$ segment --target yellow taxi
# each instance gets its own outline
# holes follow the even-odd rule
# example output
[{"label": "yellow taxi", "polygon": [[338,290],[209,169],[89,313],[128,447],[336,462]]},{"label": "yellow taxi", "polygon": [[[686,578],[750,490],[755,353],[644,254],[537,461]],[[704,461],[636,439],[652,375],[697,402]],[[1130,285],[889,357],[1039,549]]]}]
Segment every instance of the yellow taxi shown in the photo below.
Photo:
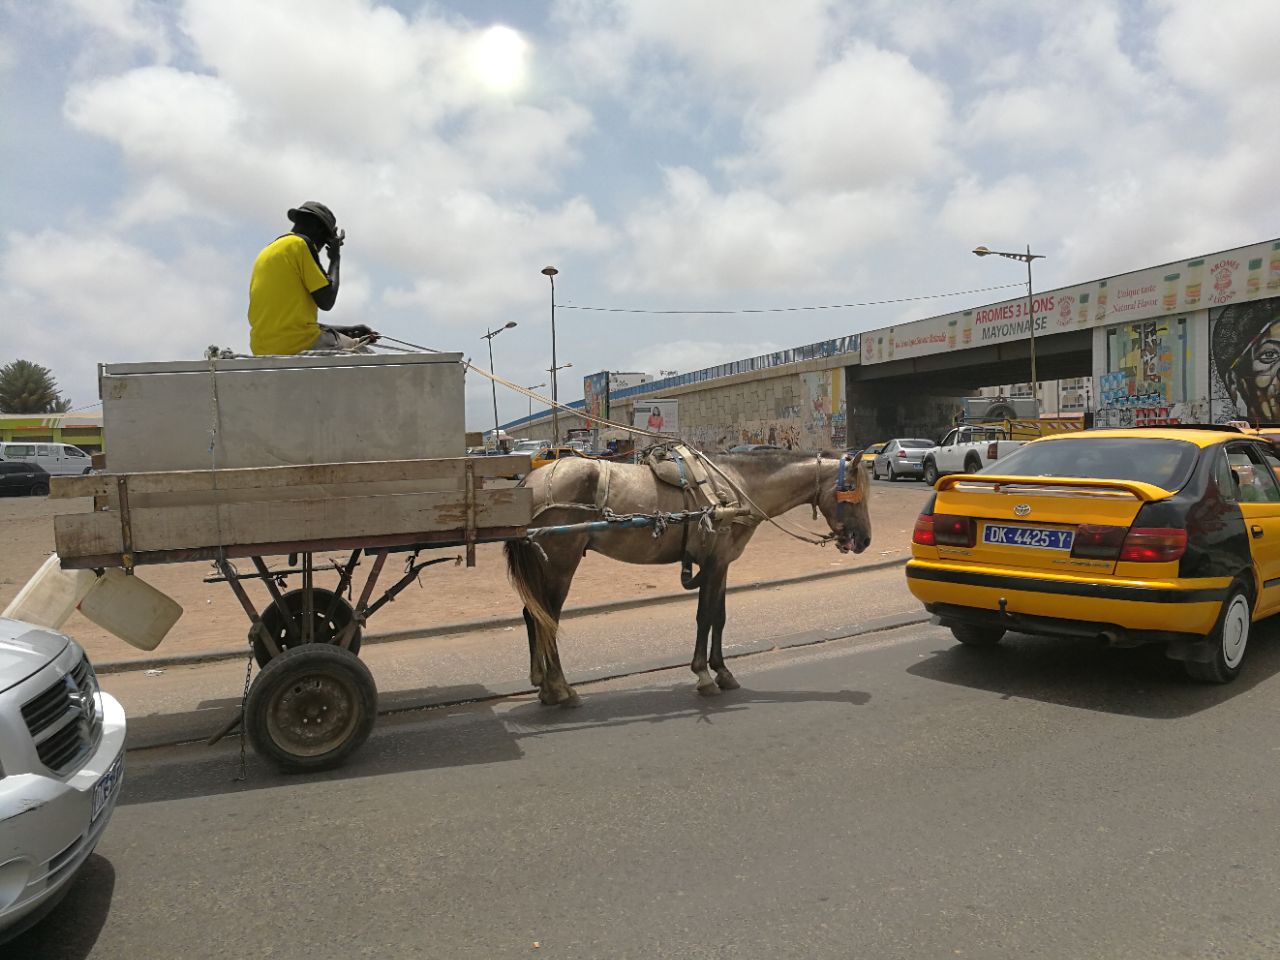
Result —
[{"label": "yellow taxi", "polygon": [[545,466],[559,459],[580,458],[587,458],[584,454],[572,447],[564,446],[549,446],[541,448],[531,459],[531,470]]},{"label": "yellow taxi", "polygon": [[887,445],[888,441],[871,444],[863,450],[860,456],[860,461],[866,463],[870,468],[878,454],[882,452]]},{"label": "yellow taxi", "polygon": [[1029,442],[981,473],[940,478],[917,521],[906,575],[909,589],[963,644],[997,644],[1007,632],[1102,639],[1119,647],[1161,642],[1197,681],[1230,682],[1241,669],[1253,623],[1280,610],[1280,460],[1271,444],[1229,425],[1093,430],[1060,434]]}]

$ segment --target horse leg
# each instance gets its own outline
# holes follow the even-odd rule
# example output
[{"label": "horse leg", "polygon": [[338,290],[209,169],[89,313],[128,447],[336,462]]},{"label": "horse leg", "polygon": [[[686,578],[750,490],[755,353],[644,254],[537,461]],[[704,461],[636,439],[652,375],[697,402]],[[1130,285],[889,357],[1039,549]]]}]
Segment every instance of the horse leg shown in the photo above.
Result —
[{"label": "horse leg", "polygon": [[722,640],[723,630],[726,620],[726,608],[727,566],[718,575],[713,586],[714,594],[713,613],[711,625],[710,666],[715,673],[715,681],[720,690],[731,690],[740,688],[739,683],[725,664],[722,649]]},{"label": "horse leg", "polygon": [[543,664],[537,654],[536,633],[536,625],[526,606],[522,612],[527,632],[530,660],[530,668],[529,681],[531,686],[541,688],[544,677]]},{"label": "horse leg", "polygon": [[719,578],[719,572],[705,565],[701,572],[703,578],[699,590],[699,598],[696,622],[696,635],[694,655],[691,664],[691,669],[697,677],[696,691],[702,695],[713,695],[720,692],[708,669],[708,638],[714,619],[714,597],[712,587]]},{"label": "horse leg", "polygon": [[555,623],[555,631],[549,639],[546,654],[539,663],[535,644],[532,649],[532,660],[535,664],[531,671],[531,680],[534,673],[539,673],[539,699],[545,705],[578,706],[580,697],[565,678],[558,650],[558,628],[562,611],[575,573],[582,556],[582,545],[574,537],[574,543],[565,543],[563,551],[557,551],[554,555],[556,574],[548,576],[543,586],[541,601]]}]

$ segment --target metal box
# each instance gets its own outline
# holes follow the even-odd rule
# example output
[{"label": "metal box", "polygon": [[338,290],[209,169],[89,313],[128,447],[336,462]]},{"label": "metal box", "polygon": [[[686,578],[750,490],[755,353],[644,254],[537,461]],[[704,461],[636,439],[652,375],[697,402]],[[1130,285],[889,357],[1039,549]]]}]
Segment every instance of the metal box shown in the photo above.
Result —
[{"label": "metal box", "polygon": [[464,370],[460,353],[267,357],[105,365],[99,368],[107,464],[111,473],[219,469],[458,457],[465,455]]}]

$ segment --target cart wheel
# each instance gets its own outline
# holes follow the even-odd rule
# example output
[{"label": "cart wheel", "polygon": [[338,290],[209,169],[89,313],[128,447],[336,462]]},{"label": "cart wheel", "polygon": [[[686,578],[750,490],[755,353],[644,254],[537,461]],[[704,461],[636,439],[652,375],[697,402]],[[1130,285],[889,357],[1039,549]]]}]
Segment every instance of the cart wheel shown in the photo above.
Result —
[{"label": "cart wheel", "polygon": [[[314,588],[313,595],[314,636],[317,643],[335,644],[345,628],[355,621],[354,610],[345,599],[326,589]],[[279,604],[273,603],[262,611],[261,617],[262,625],[283,652],[291,644],[285,622],[292,622],[300,637],[303,623],[304,591],[300,589],[284,593]],[[251,637],[255,658],[260,667],[265,667],[272,657],[264,641],[255,633]],[[355,655],[360,651],[362,634],[358,625],[347,648]],[[327,612],[334,603],[332,618]]]},{"label": "cart wheel", "polygon": [[369,669],[352,653],[339,647],[316,643],[295,647],[270,660],[253,682],[245,704],[246,731],[255,751],[288,771],[316,771],[340,766],[368,737],[376,720],[377,690]]}]

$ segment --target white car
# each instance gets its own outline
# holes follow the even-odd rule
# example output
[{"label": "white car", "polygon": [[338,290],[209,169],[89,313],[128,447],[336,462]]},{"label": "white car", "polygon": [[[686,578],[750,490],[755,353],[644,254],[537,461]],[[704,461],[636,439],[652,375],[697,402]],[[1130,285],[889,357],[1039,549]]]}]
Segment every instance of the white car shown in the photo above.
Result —
[{"label": "white car", "polygon": [[57,904],[98,842],[112,815],[123,779],[126,720],[122,706],[99,688],[94,670],[83,650],[66,636],[19,621],[0,618],[0,944],[34,924]]},{"label": "white car", "polygon": [[37,464],[51,475],[81,475],[90,473],[92,468],[92,460],[89,454],[74,445],[54,442],[1,442],[0,447],[0,460],[15,461]]}]

